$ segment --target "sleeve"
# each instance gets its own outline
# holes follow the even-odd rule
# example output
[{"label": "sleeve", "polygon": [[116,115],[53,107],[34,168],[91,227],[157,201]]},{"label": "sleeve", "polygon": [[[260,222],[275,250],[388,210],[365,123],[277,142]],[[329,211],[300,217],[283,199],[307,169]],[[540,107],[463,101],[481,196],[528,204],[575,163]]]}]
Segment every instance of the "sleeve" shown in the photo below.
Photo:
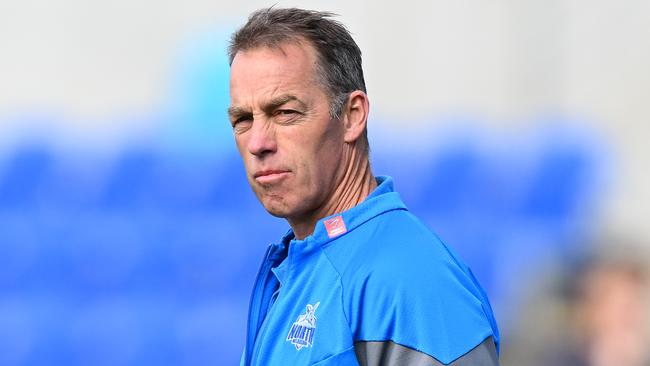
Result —
[{"label": "sleeve", "polygon": [[352,289],[347,311],[355,345],[355,351],[361,365],[375,366],[410,365],[418,366],[439,365],[498,365],[498,334],[489,304],[480,287],[471,274],[458,264],[440,243],[440,252],[430,253],[396,250],[390,256],[357,271],[356,288]]},{"label": "sleeve", "polygon": [[[442,363],[427,354],[390,341],[372,342],[363,341],[355,343],[355,352],[360,366],[442,366]],[[449,366],[498,366],[499,362],[497,353],[495,343],[492,337],[488,337],[487,339],[467,353],[449,364]]]}]

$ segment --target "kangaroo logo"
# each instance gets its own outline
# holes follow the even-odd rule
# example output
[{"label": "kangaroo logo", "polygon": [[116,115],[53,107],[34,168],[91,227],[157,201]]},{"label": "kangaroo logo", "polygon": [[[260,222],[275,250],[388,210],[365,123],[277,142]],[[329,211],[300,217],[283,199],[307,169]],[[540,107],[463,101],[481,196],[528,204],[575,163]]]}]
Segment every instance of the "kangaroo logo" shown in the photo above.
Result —
[{"label": "kangaroo logo", "polygon": [[306,312],[298,316],[297,320],[293,324],[285,340],[290,342],[299,350],[303,347],[311,347],[313,344],[313,339],[315,331],[317,318],[316,319],[315,313],[320,303],[319,301],[314,305],[308,304],[306,307]]}]

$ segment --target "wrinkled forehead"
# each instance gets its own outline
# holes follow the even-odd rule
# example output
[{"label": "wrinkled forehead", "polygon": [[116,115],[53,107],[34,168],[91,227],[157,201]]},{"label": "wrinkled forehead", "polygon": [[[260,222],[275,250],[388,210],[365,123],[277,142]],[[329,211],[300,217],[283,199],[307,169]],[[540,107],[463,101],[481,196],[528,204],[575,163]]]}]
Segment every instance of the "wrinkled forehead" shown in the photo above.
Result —
[{"label": "wrinkled forehead", "polygon": [[290,86],[294,87],[309,88],[318,81],[316,70],[316,60],[313,49],[300,44],[288,43],[275,48],[261,47],[239,51],[233,60],[230,71],[230,82],[231,98],[242,92],[246,93]]},{"label": "wrinkled forehead", "polygon": [[[242,64],[246,70],[255,69],[255,66],[277,66],[277,64],[288,63],[301,71],[310,71],[312,80],[322,82],[320,79],[320,64],[316,48],[307,40],[303,38],[287,38],[286,40],[269,44],[263,43],[238,50],[231,63],[231,80],[236,71],[242,71]],[[242,59],[246,60],[246,63],[242,63]]]}]

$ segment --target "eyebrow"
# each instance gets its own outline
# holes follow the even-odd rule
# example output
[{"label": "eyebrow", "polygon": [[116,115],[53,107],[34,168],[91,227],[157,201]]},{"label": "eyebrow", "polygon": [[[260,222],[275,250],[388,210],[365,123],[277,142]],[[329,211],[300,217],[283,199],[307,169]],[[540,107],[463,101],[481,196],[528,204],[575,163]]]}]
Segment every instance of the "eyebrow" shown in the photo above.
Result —
[{"label": "eyebrow", "polygon": [[[272,99],[261,108],[268,114],[271,114],[274,110],[291,101],[295,101],[299,104],[301,108],[306,109],[307,105],[301,100],[297,97],[291,94],[287,94]],[[238,118],[238,117],[252,114],[251,110],[247,108],[243,107],[236,106],[232,106],[228,108],[228,115],[232,118]]]},{"label": "eyebrow", "polygon": [[235,119],[248,114],[249,115],[253,113],[249,110],[245,108],[236,106],[232,106],[228,108],[227,112],[230,117],[230,118]]},{"label": "eyebrow", "polygon": [[301,108],[305,108],[306,107],[305,103],[301,101],[298,97],[293,95],[289,94],[287,95],[283,95],[275,98],[268,102],[263,108],[267,113],[269,113],[285,104],[289,102],[294,101],[298,102]]}]

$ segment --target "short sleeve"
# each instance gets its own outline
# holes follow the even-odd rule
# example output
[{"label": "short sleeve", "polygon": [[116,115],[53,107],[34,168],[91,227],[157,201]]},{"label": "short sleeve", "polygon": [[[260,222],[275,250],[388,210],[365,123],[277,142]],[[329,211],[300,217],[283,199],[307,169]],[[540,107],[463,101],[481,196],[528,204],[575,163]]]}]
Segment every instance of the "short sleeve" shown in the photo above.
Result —
[{"label": "short sleeve", "polygon": [[367,252],[365,258],[354,261],[360,264],[350,276],[347,309],[354,342],[373,342],[388,341],[423,353],[446,365],[462,357],[490,337],[497,343],[498,335],[491,310],[483,291],[469,270],[433,235],[413,235],[409,238],[384,232],[375,251]]}]

